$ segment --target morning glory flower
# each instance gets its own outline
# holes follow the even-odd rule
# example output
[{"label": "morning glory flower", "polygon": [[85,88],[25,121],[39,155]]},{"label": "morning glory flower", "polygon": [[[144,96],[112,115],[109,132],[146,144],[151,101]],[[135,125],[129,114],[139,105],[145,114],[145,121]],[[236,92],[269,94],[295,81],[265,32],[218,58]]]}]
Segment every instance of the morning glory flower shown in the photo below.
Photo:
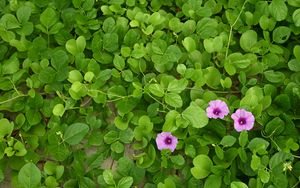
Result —
[{"label": "morning glory flower", "polygon": [[178,139],[169,132],[161,132],[163,133],[159,133],[156,138],[156,143],[159,150],[168,149],[172,151],[172,153],[175,149],[177,145],[178,141]]},{"label": "morning glory flower", "polygon": [[236,112],[231,115],[231,117],[234,121],[234,127],[237,132],[240,132],[244,130],[251,130],[253,128],[255,119],[252,113],[247,111],[243,109],[237,109]]},{"label": "morning glory flower", "polygon": [[208,118],[219,119],[217,118],[223,119],[227,114],[228,116],[229,110],[227,105],[224,101],[220,100],[213,100],[209,102],[209,105],[206,109],[206,111]]}]

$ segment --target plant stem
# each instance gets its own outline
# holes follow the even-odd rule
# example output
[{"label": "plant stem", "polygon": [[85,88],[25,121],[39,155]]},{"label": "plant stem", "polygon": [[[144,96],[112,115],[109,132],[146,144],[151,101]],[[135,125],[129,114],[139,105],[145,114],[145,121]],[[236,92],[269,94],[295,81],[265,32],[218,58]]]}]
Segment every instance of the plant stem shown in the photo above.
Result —
[{"label": "plant stem", "polygon": [[21,94],[17,96],[4,101],[1,101],[0,104],[1,105],[14,100],[18,98],[27,96],[28,95]]},{"label": "plant stem", "polygon": [[[227,94],[231,93],[232,94],[237,94],[242,92],[238,91],[221,91],[207,90],[215,93],[223,94]],[[205,91],[205,89],[190,88],[188,87],[185,89],[200,91]]]},{"label": "plant stem", "polygon": [[248,1],[249,0],[245,0],[244,4],[243,4],[241,9],[236,19],[232,25],[230,26],[230,30],[228,40],[226,51],[225,58],[226,59],[228,55],[230,43],[232,36],[233,27],[235,26],[243,11],[245,6]]}]

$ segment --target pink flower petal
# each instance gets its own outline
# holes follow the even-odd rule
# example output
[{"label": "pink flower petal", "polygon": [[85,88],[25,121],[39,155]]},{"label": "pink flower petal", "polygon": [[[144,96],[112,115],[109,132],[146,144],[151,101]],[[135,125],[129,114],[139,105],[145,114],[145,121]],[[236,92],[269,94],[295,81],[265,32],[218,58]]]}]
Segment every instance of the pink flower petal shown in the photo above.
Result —
[{"label": "pink flower petal", "polygon": [[172,151],[173,152],[175,150],[178,143],[178,139],[169,132],[162,132],[157,135],[156,140],[157,147],[159,150],[168,149]]},{"label": "pink flower petal", "polygon": [[250,130],[254,127],[254,123],[255,119],[252,113],[247,111],[243,109],[237,109],[235,113],[231,115],[231,117],[234,121],[234,127],[237,132],[240,132],[244,130]]},{"label": "pink flower petal", "polygon": [[207,114],[208,118],[219,119],[223,119],[227,114],[228,116],[229,110],[227,105],[224,101],[220,100],[212,100],[211,102],[210,100],[208,107],[206,109]]}]

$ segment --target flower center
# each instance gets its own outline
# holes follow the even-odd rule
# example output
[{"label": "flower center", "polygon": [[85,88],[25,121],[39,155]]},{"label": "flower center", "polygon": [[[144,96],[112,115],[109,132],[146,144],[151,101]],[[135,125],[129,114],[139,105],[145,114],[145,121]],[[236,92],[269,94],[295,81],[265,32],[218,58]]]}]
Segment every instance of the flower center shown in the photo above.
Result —
[{"label": "flower center", "polygon": [[215,108],[213,111],[214,116],[215,115],[219,115],[221,112],[222,111],[218,108]]},{"label": "flower center", "polygon": [[172,139],[169,137],[168,136],[165,140],[165,144],[170,145],[172,143]]},{"label": "flower center", "polygon": [[239,122],[240,125],[245,125],[246,123],[246,118],[239,118],[238,122]]}]

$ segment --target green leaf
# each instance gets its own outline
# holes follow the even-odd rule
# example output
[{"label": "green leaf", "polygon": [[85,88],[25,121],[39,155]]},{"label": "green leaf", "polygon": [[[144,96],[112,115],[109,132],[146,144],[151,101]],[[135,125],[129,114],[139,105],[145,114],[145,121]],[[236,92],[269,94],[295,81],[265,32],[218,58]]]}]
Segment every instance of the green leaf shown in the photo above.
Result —
[{"label": "green leaf", "polygon": [[83,79],[83,77],[81,73],[79,73],[81,72],[77,70],[73,70],[69,72],[68,81],[72,83],[77,82],[75,81],[81,82]]},{"label": "green leaf", "polygon": [[173,110],[170,111],[166,114],[165,119],[162,130],[166,132],[171,132],[175,131],[178,127],[173,125],[177,124],[175,122],[175,121],[178,116],[180,116],[180,115],[177,111]]},{"label": "green leaf", "polygon": [[288,4],[294,7],[300,7],[300,1],[298,0],[287,0]]},{"label": "green leaf", "polygon": [[245,183],[241,182],[233,181],[232,183],[231,181],[230,188],[248,188],[248,187]]},{"label": "green leaf", "polygon": [[165,102],[169,105],[175,108],[179,108],[182,107],[183,103],[183,102],[179,94],[175,93],[166,93],[164,97]]},{"label": "green leaf", "polygon": [[85,136],[88,133],[89,129],[88,125],[87,125],[83,123],[73,123],[72,125],[68,126],[66,130],[65,129],[64,137],[64,141],[71,145],[79,144],[80,142]]},{"label": "green leaf", "polygon": [[224,64],[224,67],[227,73],[231,76],[235,74],[236,73],[236,69],[234,65],[232,64],[227,60],[226,60]]},{"label": "green leaf", "polygon": [[176,188],[176,185],[171,177],[169,177],[165,179],[163,184],[162,182],[158,183],[157,188]]},{"label": "green leaf", "polygon": [[134,133],[133,132],[130,128],[123,131],[120,131],[119,136],[120,141],[123,143],[131,143],[134,137]]},{"label": "green leaf", "polygon": [[210,175],[206,180],[204,186],[204,188],[220,188],[221,186],[222,181],[222,177],[218,175]]},{"label": "green leaf", "polygon": [[223,88],[231,88],[232,84],[232,81],[230,77],[226,77],[223,81],[223,79],[220,80],[220,82]]},{"label": "green leaf", "polygon": [[224,152],[222,148],[218,145],[215,145],[214,148],[215,148],[215,152],[217,157],[222,160],[223,158],[224,160]]},{"label": "green leaf", "polygon": [[229,64],[233,65],[237,68],[244,69],[248,67],[249,65],[254,64],[257,60],[257,59],[256,55],[252,54],[249,53],[249,54],[242,55],[241,53],[233,53],[229,55],[226,61],[228,61]]},{"label": "green leaf", "polygon": [[272,70],[267,70],[269,71],[265,71],[264,74],[265,78],[269,81],[273,83],[280,83],[284,81],[285,77],[285,75],[281,72],[276,71],[278,72],[276,72]]},{"label": "green leaf", "polygon": [[293,157],[291,153],[288,153],[281,151],[279,152],[278,152],[273,155],[272,156],[269,162],[270,171],[271,170],[275,170],[276,167],[281,166],[280,170],[281,168],[282,170],[283,164],[283,163],[287,163],[285,162],[293,160]]},{"label": "green leaf", "polygon": [[278,55],[277,55],[273,53],[271,53],[264,55],[263,60],[263,62],[267,65],[265,66],[272,67],[276,66],[279,62],[279,60]]},{"label": "green leaf", "polygon": [[180,49],[177,45],[170,45],[166,50],[164,55],[163,56],[165,59],[171,62],[176,62],[181,58],[182,54],[182,53]]},{"label": "green leaf", "polygon": [[86,40],[84,36],[80,36],[75,40],[76,39],[71,39],[66,42],[65,46],[68,52],[75,56],[76,55],[83,52],[85,48],[86,44]]},{"label": "green leaf", "polygon": [[282,21],[286,18],[288,13],[288,9],[285,3],[285,0],[272,0],[272,1],[269,6],[269,11],[272,16],[277,20],[275,21]]},{"label": "green leaf", "polygon": [[146,53],[145,47],[141,44],[136,44],[135,43],[134,48],[131,54],[132,56],[133,57],[137,59],[144,57]]},{"label": "green leaf", "polygon": [[183,79],[178,80],[176,79],[175,79],[168,84],[168,86],[167,91],[177,93],[181,93],[185,88],[186,90],[186,88],[188,84],[188,80],[187,80],[183,78]]},{"label": "green leaf", "polygon": [[131,177],[123,177],[119,180],[118,184],[118,188],[130,188],[133,183],[133,178]]},{"label": "green leaf", "polygon": [[126,157],[121,157],[118,161],[117,163],[118,167],[117,171],[120,175],[125,176],[127,175],[125,174],[130,174],[130,171],[134,169],[134,165],[132,160],[131,160]]},{"label": "green leaf", "polygon": [[104,142],[108,144],[111,144],[119,139],[119,135],[118,132],[111,130],[113,131],[109,131],[106,135],[105,133],[104,140]]},{"label": "green leaf", "polygon": [[258,171],[258,175],[262,183],[268,183],[270,179],[270,174],[267,170],[263,169],[259,169]]},{"label": "green leaf", "polygon": [[112,171],[110,170],[104,170],[103,175],[104,181],[109,185],[115,185],[115,181],[113,177]]},{"label": "green leaf", "polygon": [[115,33],[106,33],[105,35],[104,33],[103,40],[103,48],[109,52],[113,52],[117,50],[119,47],[118,39],[118,35]]},{"label": "green leaf", "polygon": [[293,71],[298,72],[300,71],[300,61],[296,59],[291,59],[288,63],[288,65],[289,69]]},{"label": "green leaf", "polygon": [[13,130],[14,126],[14,124],[9,122],[9,120],[5,118],[4,118],[0,120],[0,140],[2,140],[5,136],[9,135],[7,136],[10,136]]},{"label": "green leaf", "polygon": [[239,158],[240,156],[241,161],[245,163],[245,161],[246,163],[248,159],[247,154],[244,148],[242,147],[241,146],[238,150]]},{"label": "green leaf", "polygon": [[281,110],[286,111],[290,110],[291,106],[291,102],[290,97],[286,94],[280,94],[276,96],[274,100],[275,103]]},{"label": "green leaf", "polygon": [[269,144],[270,143],[265,140],[261,138],[255,138],[253,139],[249,142],[248,147],[252,152],[258,152],[260,154],[265,154],[267,153],[266,150],[268,148]]},{"label": "green leaf", "polygon": [[5,14],[1,17],[0,22],[0,26],[1,26],[6,29],[12,29],[19,28],[20,26],[20,25],[18,21],[14,15],[10,14]]},{"label": "green leaf", "polygon": [[40,112],[35,109],[30,109],[26,111],[25,115],[27,120],[30,125],[34,125],[38,124],[41,120],[42,118]]},{"label": "green leaf", "polygon": [[230,135],[227,135],[223,137],[220,143],[222,145],[225,147],[230,147],[235,143],[237,139],[234,137]]},{"label": "green leaf", "polygon": [[15,53],[14,55],[13,55],[7,60],[3,61],[2,66],[2,73],[5,74],[12,74],[16,73],[19,69],[20,63],[19,65],[19,60],[16,55]]},{"label": "green leaf", "polygon": [[16,14],[18,19],[21,23],[24,23],[28,21],[31,15],[32,10],[31,9],[30,7],[26,6],[22,6],[17,10]]},{"label": "green leaf", "polygon": [[206,39],[211,37],[215,37],[218,33],[218,23],[216,19],[208,18],[202,18],[197,24],[197,32],[201,39]]},{"label": "green leaf", "polygon": [[45,180],[45,185],[49,187],[57,187],[59,185],[56,179],[54,179],[56,178],[52,176],[48,176]]},{"label": "green leaf", "polygon": [[115,124],[117,128],[119,128],[121,130],[126,130],[128,127],[129,122],[133,116],[133,114],[131,113],[127,114],[129,115],[124,115],[126,116],[122,118],[119,116],[117,116],[114,121]]},{"label": "green leaf", "polygon": [[140,117],[138,121],[138,125],[141,127],[143,127],[143,131],[146,133],[148,133],[152,131],[153,127],[153,123],[152,123],[150,118],[148,116],[144,115]]},{"label": "green leaf", "polygon": [[53,156],[54,159],[58,161],[64,161],[70,154],[70,152],[67,147],[62,144],[58,144],[57,143],[47,146],[47,152],[52,156]]},{"label": "green leaf", "polygon": [[93,72],[89,71],[87,72],[86,72],[84,76],[84,80],[88,82],[92,82],[92,81],[95,76],[95,74]]},{"label": "green leaf", "polygon": [[55,172],[56,164],[54,162],[50,161],[46,161],[46,163],[44,165],[44,170],[47,175],[53,175]]},{"label": "green leaf", "polygon": [[251,165],[251,169],[255,171],[260,167],[261,163],[261,159],[255,154],[253,154],[252,157],[250,167]]},{"label": "green leaf", "polygon": [[217,88],[220,83],[221,78],[221,74],[217,68],[213,67],[209,67],[205,69],[204,76],[206,83],[209,87],[213,88]]},{"label": "green leaf", "polygon": [[213,165],[213,164],[210,158],[206,155],[201,154],[194,158],[193,161],[194,166],[191,170],[192,175],[197,179],[202,179],[208,176],[211,172],[211,168]]},{"label": "green leaf", "polygon": [[160,24],[165,21],[165,18],[161,16],[159,12],[155,12],[148,18],[148,22],[152,25],[155,26]]},{"label": "green leaf", "polygon": [[195,42],[193,38],[189,37],[186,37],[182,42],[183,45],[188,52],[191,52],[197,49],[195,48],[197,47]]},{"label": "green leaf", "polygon": [[65,111],[65,108],[63,104],[58,104],[54,106],[53,111],[52,111],[55,116],[59,116],[62,117]]},{"label": "green leaf", "polygon": [[40,16],[40,22],[48,29],[52,26],[58,21],[58,17],[55,10],[52,8],[49,7],[43,11]]},{"label": "green leaf", "polygon": [[267,135],[277,136],[281,134],[284,131],[285,127],[285,122],[278,117],[275,117],[275,118],[268,122],[266,126],[265,127],[265,131]]},{"label": "green leaf", "polygon": [[255,95],[247,95],[241,99],[240,104],[241,107],[250,108],[251,108],[251,109],[256,107],[259,103],[259,100],[257,96]]},{"label": "green leaf", "polygon": [[197,103],[192,102],[189,107],[185,109],[182,113],[183,118],[187,119],[191,124],[192,126],[196,128],[200,128],[205,127],[208,123],[208,118],[205,111],[196,104]]},{"label": "green leaf", "polygon": [[297,60],[300,61],[300,45],[295,45],[293,51],[293,53]]},{"label": "green leaf", "polygon": [[25,164],[20,170],[18,174],[18,181],[21,186],[25,188],[36,188],[40,187],[41,176],[41,172],[40,172],[39,168],[36,167],[36,165],[30,162],[30,163]]},{"label": "green leaf", "polygon": [[64,24],[61,23],[61,22],[57,22],[59,23],[54,24],[49,31],[49,34],[57,34],[63,27],[64,29]]},{"label": "green leaf", "polygon": [[126,99],[119,100],[116,105],[117,109],[118,109],[118,113],[122,115],[123,113],[123,115],[128,113],[132,111],[138,104],[139,100],[135,98],[124,98]]},{"label": "green leaf", "polygon": [[124,150],[124,146],[121,142],[117,141],[111,144],[111,150],[117,153],[122,153]]},{"label": "green leaf", "polygon": [[221,52],[221,51],[223,47],[223,40],[221,36],[216,36],[218,37],[205,39],[204,40],[203,42],[205,50],[209,53],[217,52]]},{"label": "green leaf", "polygon": [[245,147],[248,141],[248,132],[246,131],[242,131],[239,136],[239,144],[241,147]]},{"label": "green leaf", "polygon": [[17,141],[14,145],[14,150],[16,151],[15,156],[25,156],[27,153],[27,151],[23,143],[19,141]]},{"label": "green leaf", "polygon": [[175,156],[171,156],[171,159],[172,163],[176,164],[177,165],[181,166],[185,164],[185,160],[183,156],[181,155],[177,155]]},{"label": "green leaf", "polygon": [[152,45],[151,46],[154,53],[161,55],[163,55],[165,51],[167,48],[167,44],[164,40],[158,39],[156,39],[152,41]]},{"label": "green leaf", "polygon": [[257,42],[257,33],[253,30],[247,30],[247,31],[243,33],[240,39],[240,45],[242,49],[246,52],[250,52],[252,51],[251,49]]},{"label": "green leaf", "polygon": [[295,10],[292,16],[295,26],[300,27],[300,8],[296,10]]},{"label": "green leaf", "polygon": [[164,95],[164,91],[163,87],[159,84],[150,84],[149,87],[150,92],[154,95],[158,97],[163,97]]},{"label": "green leaf", "polygon": [[125,65],[125,60],[123,59],[124,58],[118,55],[115,55],[113,62],[115,67],[119,70],[120,70],[120,71],[124,69]]},{"label": "green leaf", "polygon": [[76,43],[77,51],[78,53],[83,52],[86,46],[86,40],[84,36],[80,36],[76,39]]},{"label": "green leaf", "polygon": [[181,23],[179,18],[175,17],[171,18],[169,21],[169,25],[168,25],[171,30],[177,33],[178,33],[182,30],[182,26],[183,24]]},{"label": "green leaf", "polygon": [[69,58],[67,54],[64,50],[59,50],[55,51],[52,55],[51,60],[51,65],[58,71],[64,70],[64,68],[67,72],[68,71],[67,66]]},{"label": "green leaf", "polygon": [[260,27],[264,30],[269,30],[269,31],[273,30],[276,24],[276,20],[274,18],[270,17],[270,18],[266,15],[264,15],[260,17],[259,22]]},{"label": "green leaf", "polygon": [[145,151],[146,155],[144,155],[140,158],[138,159],[141,159],[137,161],[137,166],[140,168],[149,168],[154,162],[156,158],[156,151],[153,145],[151,144],[150,144]]},{"label": "green leaf", "polygon": [[104,32],[107,33],[112,32],[115,26],[115,22],[114,18],[110,17],[109,17],[105,19],[103,23],[103,26],[102,27]]},{"label": "green leaf", "polygon": [[273,37],[274,42],[281,44],[285,42],[289,39],[291,33],[291,29],[288,27],[284,26],[280,26],[276,28],[275,28],[272,34],[272,39]]}]

